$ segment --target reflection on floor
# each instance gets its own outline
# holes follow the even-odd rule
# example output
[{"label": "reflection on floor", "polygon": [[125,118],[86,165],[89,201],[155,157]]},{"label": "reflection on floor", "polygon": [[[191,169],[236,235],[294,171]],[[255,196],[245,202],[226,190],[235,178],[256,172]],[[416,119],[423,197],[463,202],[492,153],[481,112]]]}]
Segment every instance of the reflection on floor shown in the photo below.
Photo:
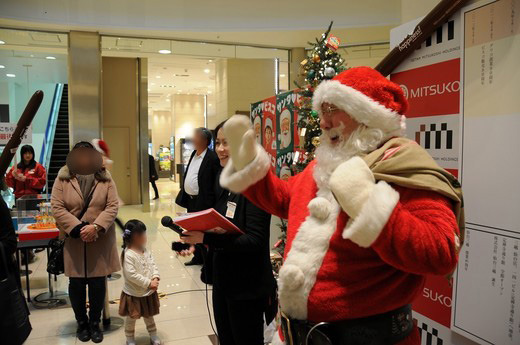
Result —
[{"label": "reflection on floor", "polygon": [[[200,279],[200,267],[185,267],[183,263],[189,259],[179,258],[170,250],[171,242],[178,239],[178,235],[160,225],[160,219],[165,215],[173,215],[184,210],[175,205],[174,201],[178,191],[178,184],[162,178],[157,184],[160,192],[160,199],[151,202],[151,213],[141,213],[141,206],[123,206],[120,210],[119,217],[124,221],[134,218],[142,220],[147,225],[148,241],[148,249],[152,250],[155,260],[159,267],[161,278],[159,292],[168,295],[161,299],[161,309],[156,321],[159,334],[164,344],[177,345],[211,345],[210,335],[214,334],[210,325],[204,290],[205,286]],[[30,305],[33,330],[26,344],[30,345],[81,344],[75,337],[75,322],[71,306],[51,309],[38,309]],[[37,260],[28,267],[33,271],[30,277],[32,297],[47,290],[46,257],[44,252],[37,254]],[[123,328],[118,328],[106,333],[104,344],[125,344]],[[123,282],[121,278],[108,283],[109,299],[114,300],[119,298]],[[137,321],[136,336],[138,344],[150,344],[143,321]],[[121,325],[122,321],[117,314],[118,304],[110,304],[110,311],[114,328]],[[62,275],[57,278],[57,291],[67,291],[68,279]],[[209,302],[211,311],[211,291],[209,291]],[[21,283],[25,288],[25,277]],[[118,235],[118,244],[122,240]]]}]

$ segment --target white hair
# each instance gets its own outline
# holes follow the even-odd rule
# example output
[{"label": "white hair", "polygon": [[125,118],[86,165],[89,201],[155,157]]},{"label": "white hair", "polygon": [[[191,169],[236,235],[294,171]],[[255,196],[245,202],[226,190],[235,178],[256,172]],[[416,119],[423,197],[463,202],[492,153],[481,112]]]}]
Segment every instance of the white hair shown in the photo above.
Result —
[{"label": "white hair", "polygon": [[[351,133],[349,137],[345,140],[343,133],[344,126],[342,122],[339,127],[324,131],[320,137],[320,146],[315,150],[316,164],[314,171],[314,178],[319,188],[323,187],[327,188],[330,176],[335,169],[342,163],[355,156],[359,156],[373,151],[379,147],[387,138],[382,130],[377,128],[371,128],[361,124],[356,130]],[[335,145],[330,144],[330,137],[339,136],[339,142]]]}]

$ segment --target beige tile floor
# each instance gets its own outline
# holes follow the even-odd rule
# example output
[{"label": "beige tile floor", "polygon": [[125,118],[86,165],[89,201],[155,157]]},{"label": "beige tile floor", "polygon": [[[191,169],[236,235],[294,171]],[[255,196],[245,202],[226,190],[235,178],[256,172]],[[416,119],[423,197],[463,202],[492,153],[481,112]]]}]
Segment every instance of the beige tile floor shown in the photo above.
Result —
[{"label": "beige tile floor", "polygon": [[[147,225],[148,247],[152,251],[161,274],[160,293],[171,294],[161,299],[161,310],[156,319],[159,335],[166,345],[212,345],[208,336],[214,334],[210,325],[206,301],[205,286],[200,279],[200,267],[185,267],[183,263],[188,259],[179,258],[170,250],[171,242],[178,239],[178,235],[160,225],[160,218],[165,215],[172,215],[183,210],[176,206],[174,200],[178,190],[178,184],[165,179],[157,182],[161,199],[151,202],[151,213],[141,213],[141,206],[123,206],[120,210],[119,217],[124,221],[134,218],[140,219]],[[71,306],[49,309],[38,309],[30,305],[33,330],[26,344],[31,345],[62,344],[60,345],[83,344],[75,339],[75,322]],[[33,272],[30,277],[31,297],[47,290],[46,256],[44,252],[37,254],[38,258],[30,267]],[[123,328],[119,327],[123,320],[117,315],[118,304],[110,304],[110,311],[114,330],[106,332],[104,344],[125,344]],[[121,278],[108,283],[109,299],[119,299],[123,282]],[[136,329],[137,344],[150,344],[143,321],[138,321]],[[59,291],[67,291],[68,279],[61,274],[55,287]],[[211,311],[211,291],[209,291],[209,306]],[[22,285],[25,286],[25,278],[22,278]],[[187,290],[200,290],[191,292],[182,292]]]}]

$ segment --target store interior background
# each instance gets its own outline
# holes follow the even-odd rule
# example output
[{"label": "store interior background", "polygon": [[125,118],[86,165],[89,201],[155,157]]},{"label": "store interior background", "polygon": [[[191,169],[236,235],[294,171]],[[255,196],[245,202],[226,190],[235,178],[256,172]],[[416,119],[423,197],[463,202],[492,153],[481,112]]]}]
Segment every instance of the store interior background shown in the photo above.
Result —
[{"label": "store interior background", "polygon": [[[97,9],[84,7],[85,20],[59,16],[60,8],[53,2],[48,4],[55,9],[47,19],[43,14],[40,21],[29,20],[12,8],[6,8],[12,19],[0,19],[0,114],[2,122],[16,122],[30,96],[35,90],[42,89],[46,96],[32,126],[36,159],[49,170],[50,158],[48,129],[51,125],[53,100],[57,85],[64,85],[83,76],[69,75],[78,68],[70,63],[74,45],[69,42],[75,30],[97,31],[99,43],[99,79],[91,82],[99,84],[99,97],[85,108],[68,115],[71,128],[86,127],[83,134],[71,129],[70,144],[85,136],[102,136],[109,144],[114,165],[112,173],[118,185],[121,198],[127,204],[142,204],[144,212],[149,210],[149,189],[143,171],[147,163],[139,154],[140,131],[147,122],[147,151],[155,157],[161,180],[174,185],[163,190],[162,201],[173,205],[181,166],[189,157],[190,145],[183,145],[197,127],[213,128],[232,114],[249,112],[251,103],[274,95],[279,92],[296,88],[294,81],[303,84],[303,78],[299,73],[300,62],[305,58],[308,41],[320,36],[331,18],[336,20],[332,33],[341,39],[342,47],[339,51],[349,66],[375,66],[389,51],[389,29],[424,13],[436,4],[435,0],[416,2],[408,0],[393,0],[374,8],[368,2],[364,4],[345,4],[340,17],[330,13],[319,18],[305,14],[305,19],[294,15],[305,13],[305,4],[300,8],[287,7],[284,15],[288,20],[285,28],[269,28],[268,13],[255,13],[246,20],[224,24],[230,15],[221,13],[220,21],[213,19],[211,25],[235,28],[214,32],[176,30],[175,24],[170,30],[151,30],[162,25],[160,11],[153,9],[158,21],[153,24],[139,17],[139,13],[128,13],[127,21],[111,15],[110,26],[91,14]],[[140,63],[146,65],[146,91],[138,85]],[[140,99],[146,92],[145,119],[139,117]],[[183,18],[183,25],[197,25],[208,13],[190,21]],[[129,25],[132,19],[152,37],[142,37],[142,32]],[[273,220],[273,240],[277,238],[277,220]],[[3,192],[4,199],[13,204],[12,194]],[[74,96],[69,94],[70,107],[74,107]],[[175,37],[175,39],[159,39],[154,37]],[[257,31],[241,31],[247,27]]]},{"label": "store interior background", "polygon": [[[96,33],[99,37],[99,72],[92,84],[99,83],[97,102],[90,102],[94,110],[90,113],[84,109],[70,117],[75,129],[85,128],[85,137],[76,131],[71,132],[70,144],[97,132],[109,143],[114,163],[113,173],[121,197],[127,206],[122,207],[121,216],[127,220],[144,210],[143,219],[152,219],[157,226],[161,215],[174,215],[177,210],[174,200],[179,187],[177,164],[181,163],[182,139],[189,138],[196,127],[205,126],[211,129],[234,113],[248,113],[250,103],[275,95],[276,90],[282,91],[296,88],[294,81],[303,81],[298,73],[301,60],[305,59],[307,43],[322,34],[332,18],[334,22],[333,32],[345,47],[339,49],[348,66],[375,66],[390,51],[389,34],[391,29],[401,24],[422,16],[437,4],[439,0],[422,0],[354,1],[343,4],[323,3],[319,11],[313,11],[310,1],[305,0],[296,4],[274,3],[270,11],[256,12],[233,0],[216,13],[196,11],[186,18],[180,18],[186,11],[175,14],[180,24],[163,21],[168,8],[152,8],[154,1],[150,2],[146,18],[134,11],[121,16],[117,12],[126,6],[122,0],[113,1],[110,9],[72,1],[84,18],[72,17],[58,0],[49,0],[45,7],[54,10],[44,14],[38,0],[28,0],[26,5],[36,9],[30,14],[6,3],[0,3],[0,54],[0,122],[16,122],[33,92],[40,89],[45,92],[45,97],[32,125],[32,142],[37,160],[48,167],[50,155],[48,130],[53,111],[53,99],[59,85],[64,86],[77,80],[76,69],[71,66],[71,54],[78,54],[71,47],[71,38],[77,32]],[[181,320],[171,339],[211,334],[202,295],[178,300],[184,309],[174,310],[172,315],[166,307],[162,322],[170,327],[170,316]],[[38,326],[27,344],[56,343],[57,336],[74,332],[69,324],[70,310],[56,312],[52,317],[34,310],[32,317]],[[146,150],[158,160],[166,157],[169,164],[156,162],[161,178],[159,184],[161,199],[152,202],[145,172],[148,163],[139,154],[142,128],[146,128]],[[186,289],[193,288],[191,279],[181,266],[175,268],[175,283],[164,288]],[[46,274],[44,268],[36,270],[36,292],[46,290]],[[272,27],[270,17],[275,12],[287,20],[285,27]],[[272,218],[271,243],[276,242],[279,234],[278,219]],[[173,235],[158,231],[152,239],[163,237],[168,242]],[[165,258],[171,254],[167,245],[157,249]],[[139,83],[141,70],[146,70],[146,88]],[[15,200],[10,192],[1,193],[11,206]],[[186,326],[183,318],[193,318],[196,327]],[[57,289],[66,290],[66,283],[60,279]],[[218,28],[211,32],[196,29],[209,26]],[[145,92],[144,112],[138,108]],[[117,298],[117,288],[112,288],[111,298]],[[161,146],[171,151],[159,154]],[[63,344],[75,343],[62,337]],[[195,274],[191,277],[203,288]],[[186,344],[182,339],[170,344]],[[240,6],[237,13],[227,10]],[[248,11],[250,15],[237,15]]]}]

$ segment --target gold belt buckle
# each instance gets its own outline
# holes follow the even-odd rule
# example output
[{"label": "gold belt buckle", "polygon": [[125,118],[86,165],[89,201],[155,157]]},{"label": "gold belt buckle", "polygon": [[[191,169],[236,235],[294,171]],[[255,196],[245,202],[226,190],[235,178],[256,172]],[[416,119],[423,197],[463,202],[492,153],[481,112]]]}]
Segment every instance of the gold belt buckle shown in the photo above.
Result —
[{"label": "gold belt buckle", "polygon": [[282,318],[286,321],[287,334],[289,338],[290,339],[285,339],[286,343],[288,340],[288,345],[295,345],[293,339],[291,327],[291,322],[290,320],[285,313],[281,311],[280,313]]}]

